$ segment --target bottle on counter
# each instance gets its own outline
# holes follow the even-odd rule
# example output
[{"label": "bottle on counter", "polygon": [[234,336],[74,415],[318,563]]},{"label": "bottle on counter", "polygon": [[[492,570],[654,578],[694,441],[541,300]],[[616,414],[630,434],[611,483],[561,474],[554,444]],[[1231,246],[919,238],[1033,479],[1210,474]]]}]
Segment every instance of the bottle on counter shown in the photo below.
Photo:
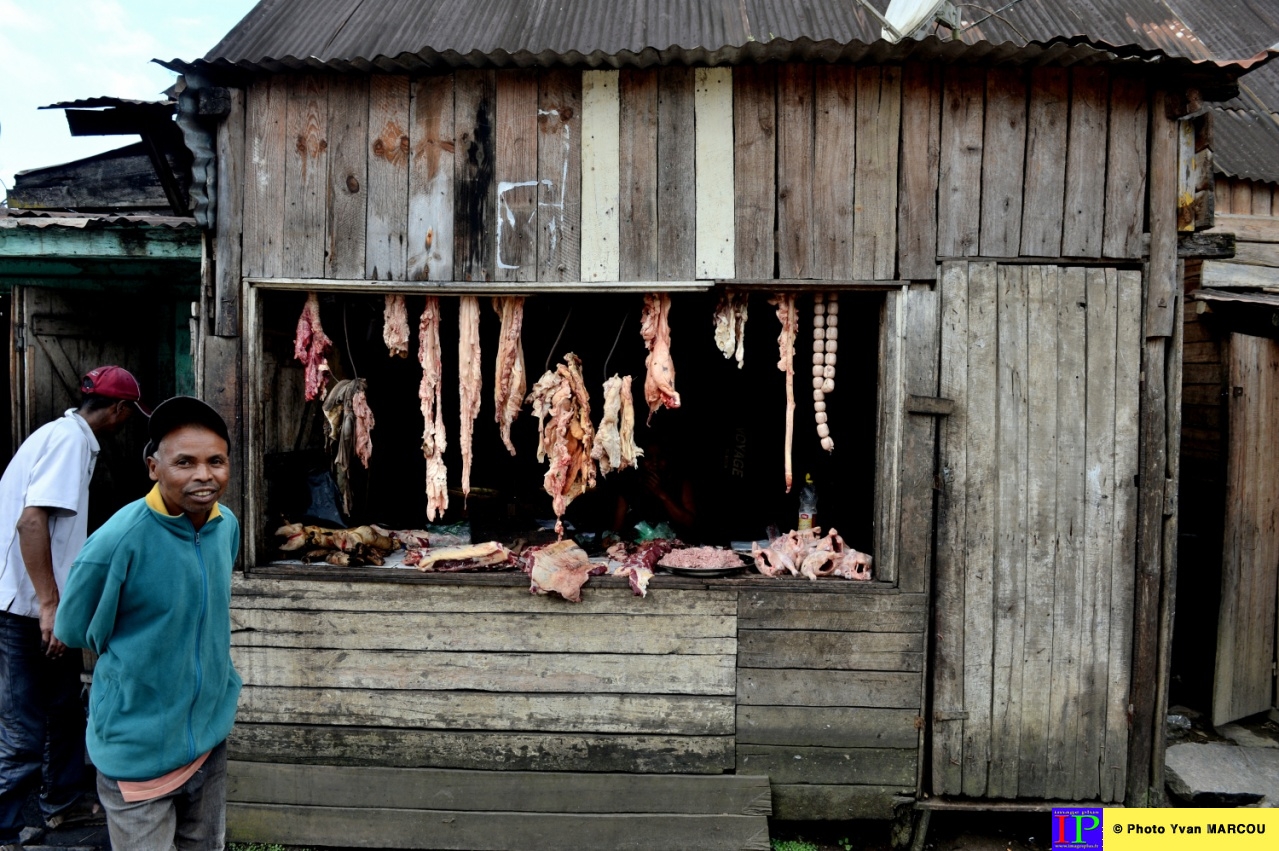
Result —
[{"label": "bottle on counter", "polygon": [[805,483],[799,494],[799,508],[797,529],[802,531],[813,528],[817,507],[817,494],[811,473],[805,475]]}]

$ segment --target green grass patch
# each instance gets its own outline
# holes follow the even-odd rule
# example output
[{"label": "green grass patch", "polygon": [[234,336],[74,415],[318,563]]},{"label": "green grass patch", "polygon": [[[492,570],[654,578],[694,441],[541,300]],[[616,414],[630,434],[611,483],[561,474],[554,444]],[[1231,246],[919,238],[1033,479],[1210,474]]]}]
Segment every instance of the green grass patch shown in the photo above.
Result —
[{"label": "green grass patch", "polygon": [[819,851],[819,847],[812,843],[802,840],[779,840],[775,839],[771,841],[772,851]]}]

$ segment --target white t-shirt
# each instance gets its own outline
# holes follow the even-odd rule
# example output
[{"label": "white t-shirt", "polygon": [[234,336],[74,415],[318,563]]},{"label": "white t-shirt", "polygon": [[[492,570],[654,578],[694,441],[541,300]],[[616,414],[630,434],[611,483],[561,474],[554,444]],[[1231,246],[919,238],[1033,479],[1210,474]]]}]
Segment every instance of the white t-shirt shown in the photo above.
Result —
[{"label": "white t-shirt", "polygon": [[16,523],[26,507],[49,508],[52,562],[57,587],[63,590],[71,566],[87,539],[87,513],[90,483],[100,446],[88,423],[71,408],[64,416],[37,429],[20,447],[0,479],[0,604],[0,610],[27,617],[39,617],[39,603],[22,558]]}]

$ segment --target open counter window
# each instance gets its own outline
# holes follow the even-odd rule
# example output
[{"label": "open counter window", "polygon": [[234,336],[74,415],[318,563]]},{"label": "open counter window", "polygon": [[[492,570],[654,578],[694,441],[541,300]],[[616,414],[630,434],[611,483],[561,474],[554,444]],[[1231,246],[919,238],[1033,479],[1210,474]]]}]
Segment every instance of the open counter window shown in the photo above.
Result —
[{"label": "open counter window", "polygon": [[[779,367],[780,321],[770,292],[720,289],[655,295],[651,306],[668,305],[669,350],[679,407],[660,376],[662,401],[651,412],[645,389],[648,351],[640,328],[647,304],[643,293],[524,293],[520,344],[525,377],[511,382],[520,393],[507,447],[495,395],[502,321],[500,297],[441,294],[253,289],[256,333],[248,353],[253,387],[250,513],[256,564],[302,563],[349,566],[353,579],[377,568],[403,567],[442,545],[482,544],[493,541],[514,552],[557,540],[556,526],[601,565],[611,544],[676,538],[685,545],[737,549],[748,575],[757,573],[749,550],[801,527],[801,498],[816,493],[815,524],[837,530],[849,549],[873,550],[882,292],[845,291],[833,303],[825,293],[790,293],[796,313],[791,488],[786,487],[787,376]],[[545,374],[552,383],[571,372],[584,390],[571,417],[588,418],[600,458],[538,456],[543,436],[529,400]],[[438,429],[424,429],[423,369],[419,362],[422,318],[430,300],[428,347],[438,326],[440,374]],[[392,530],[399,546],[388,555],[385,540],[336,542],[309,528],[350,529],[369,526],[375,539]],[[576,475],[582,485],[567,491],[561,518],[549,492]],[[628,377],[634,425],[629,435],[620,390]],[[465,403],[474,413],[468,460],[464,459]],[[427,465],[423,433],[446,447]],[[477,306],[479,335],[460,347],[461,328],[473,326]],[[715,315],[727,306],[738,318],[716,328]],[[328,346],[298,339],[299,332],[327,336]],[[584,438],[577,421],[568,424],[570,442]],[[585,486],[584,463],[592,464],[594,487]],[[631,460],[624,446],[630,438],[641,457]],[[438,484],[428,497],[428,465]],[[603,423],[610,390],[612,423]],[[568,467],[548,477],[548,464]]]}]

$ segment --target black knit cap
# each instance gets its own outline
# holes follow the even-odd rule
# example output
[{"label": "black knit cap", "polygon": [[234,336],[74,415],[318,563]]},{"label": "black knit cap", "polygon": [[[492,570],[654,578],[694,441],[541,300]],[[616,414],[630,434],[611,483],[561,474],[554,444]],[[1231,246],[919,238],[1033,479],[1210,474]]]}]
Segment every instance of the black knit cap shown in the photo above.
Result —
[{"label": "black knit cap", "polygon": [[175,396],[163,402],[155,408],[149,420],[148,427],[149,441],[144,456],[149,457],[155,454],[162,439],[170,433],[182,427],[190,425],[198,425],[209,429],[229,443],[229,434],[227,426],[220,414],[205,402],[190,396]]}]

